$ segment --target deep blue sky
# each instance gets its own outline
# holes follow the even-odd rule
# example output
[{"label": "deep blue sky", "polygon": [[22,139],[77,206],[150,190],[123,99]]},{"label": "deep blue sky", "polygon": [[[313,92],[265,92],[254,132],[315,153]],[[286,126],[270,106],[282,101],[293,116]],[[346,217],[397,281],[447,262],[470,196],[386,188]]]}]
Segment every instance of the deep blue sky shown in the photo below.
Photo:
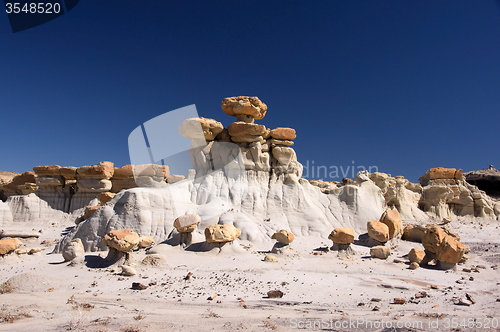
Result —
[{"label": "deep blue sky", "polygon": [[1,117],[0,170],[23,172],[37,165],[53,164],[79,166],[109,160],[120,166],[130,163],[127,142],[128,135],[138,125],[162,113],[195,103],[200,116],[215,118],[227,126],[235,119],[223,113],[219,104],[224,97],[243,95],[257,96],[269,106],[267,116],[258,122],[272,128],[282,126],[296,128],[297,134],[294,147],[302,164],[333,166],[377,166],[379,171],[404,176],[415,182],[427,169],[438,166],[462,168],[466,171],[485,168],[492,164],[500,168],[500,3],[496,1],[235,1],[228,2],[179,1],[82,0],[71,12],[49,23],[15,34],[11,32],[6,14],[0,14],[0,103]]}]

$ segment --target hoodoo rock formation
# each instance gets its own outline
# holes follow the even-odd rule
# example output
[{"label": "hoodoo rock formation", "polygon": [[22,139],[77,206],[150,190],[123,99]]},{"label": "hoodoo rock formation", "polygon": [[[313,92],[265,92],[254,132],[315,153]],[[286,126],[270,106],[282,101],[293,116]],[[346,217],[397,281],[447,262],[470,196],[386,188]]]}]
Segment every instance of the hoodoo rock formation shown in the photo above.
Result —
[{"label": "hoodoo rock formation", "polygon": [[[60,252],[74,239],[80,239],[86,251],[106,250],[105,235],[112,231],[128,229],[142,236],[150,236],[157,244],[184,233],[184,246],[203,237],[204,230],[211,227],[206,241],[219,241],[216,232],[233,226],[240,234],[226,238],[232,241],[249,241],[266,245],[273,243],[271,236],[281,230],[287,230],[298,239],[309,235],[327,240],[333,229],[348,228],[356,234],[368,233],[379,242],[385,242],[403,235],[403,239],[422,240],[420,227],[431,219],[471,217],[498,219],[500,214],[500,204],[477,187],[467,182],[461,170],[440,167],[431,169],[420,178],[420,184],[412,183],[403,177],[377,172],[360,171],[354,180],[346,179],[341,183],[302,179],[303,167],[292,147],[297,136],[295,129],[285,127],[269,128],[260,123],[269,109],[259,98],[242,96],[223,99],[221,106],[223,111],[237,119],[226,128],[215,119],[193,118],[186,119],[179,128],[180,139],[190,138],[192,144],[189,150],[193,167],[186,175],[171,175],[167,165],[127,165],[117,169],[111,162],[103,162],[96,165],[79,167],[39,166],[24,174],[0,174],[0,227],[16,229],[23,225],[30,230],[40,225],[55,223],[70,225],[77,221],[78,225],[59,241],[55,251]],[[442,242],[440,257],[445,261],[453,263],[464,249],[451,240]],[[186,215],[197,215],[200,219],[188,224],[180,221]],[[87,215],[82,218],[87,206]]]}]

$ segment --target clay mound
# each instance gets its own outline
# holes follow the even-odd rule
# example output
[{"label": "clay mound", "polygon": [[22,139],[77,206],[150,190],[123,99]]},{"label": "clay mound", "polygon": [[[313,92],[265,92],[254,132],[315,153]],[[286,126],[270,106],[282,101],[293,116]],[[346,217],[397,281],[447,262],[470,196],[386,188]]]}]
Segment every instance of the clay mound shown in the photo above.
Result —
[{"label": "clay mound", "polygon": [[61,285],[61,281],[57,279],[46,276],[40,274],[32,273],[25,273],[23,274],[15,275],[6,281],[5,285],[14,292],[44,292],[49,291],[50,288],[55,287]]}]

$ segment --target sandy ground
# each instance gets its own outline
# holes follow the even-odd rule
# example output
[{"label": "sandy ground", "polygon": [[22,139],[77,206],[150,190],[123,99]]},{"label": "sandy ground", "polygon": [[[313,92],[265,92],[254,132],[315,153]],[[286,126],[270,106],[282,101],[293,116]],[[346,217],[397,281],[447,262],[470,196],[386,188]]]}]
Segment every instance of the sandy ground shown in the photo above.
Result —
[{"label": "sandy ground", "polygon": [[[406,255],[413,247],[422,248],[421,244],[395,240],[391,256],[386,260],[369,258],[369,248],[358,241],[352,247],[357,254],[342,260],[336,251],[325,251],[332,242],[318,237],[296,238],[287,254],[275,255],[280,262],[264,262],[263,258],[270,247],[246,246],[249,242],[237,242],[206,252],[187,251],[163,243],[154,249],[167,257],[166,264],[157,268],[140,263],[146,255],[145,249],[133,253],[138,275],[123,278],[117,266],[94,268],[107,253],[87,253],[85,264],[70,265],[58,254],[49,254],[55,246],[39,244],[44,240],[58,240],[57,231],[45,232],[42,238],[24,241],[27,248],[40,247],[45,251],[32,255],[8,255],[0,260],[0,282],[10,281],[17,287],[12,290],[1,284],[4,294],[0,294],[0,331],[9,331],[292,331],[296,330],[327,331],[500,331],[500,280],[496,265],[500,260],[498,221],[476,221],[451,222],[449,227],[460,234],[463,243],[471,245],[471,257],[466,263],[448,271],[439,270],[432,266],[411,270]],[[470,306],[457,305],[458,298],[466,298],[466,292],[477,302]],[[269,290],[282,290],[283,298],[266,298]],[[149,286],[144,290],[131,290],[133,281]],[[406,304],[394,304],[394,298],[405,298]],[[218,296],[212,300],[208,298],[215,292]],[[190,271],[192,276],[184,279]]]}]

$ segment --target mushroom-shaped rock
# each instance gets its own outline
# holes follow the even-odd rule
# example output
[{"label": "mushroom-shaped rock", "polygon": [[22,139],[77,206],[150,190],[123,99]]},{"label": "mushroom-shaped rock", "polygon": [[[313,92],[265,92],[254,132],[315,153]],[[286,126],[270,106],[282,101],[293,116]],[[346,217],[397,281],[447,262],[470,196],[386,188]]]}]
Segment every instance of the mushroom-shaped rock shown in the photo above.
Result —
[{"label": "mushroom-shaped rock", "polygon": [[278,127],[270,131],[270,136],[275,139],[280,140],[286,140],[291,141],[295,139],[296,137],[296,133],[295,129],[289,128]]},{"label": "mushroom-shaped rock", "polygon": [[380,222],[384,223],[385,224],[389,227],[389,238],[391,239],[395,237],[399,236],[402,230],[402,223],[401,218],[398,211],[396,210],[386,210],[382,215],[380,218]]},{"label": "mushroom-shaped rock", "polygon": [[190,233],[194,231],[199,223],[201,222],[201,218],[196,214],[187,214],[176,218],[173,225],[179,233]]},{"label": "mushroom-shaped rock", "polygon": [[11,252],[16,250],[17,249],[23,244],[19,239],[15,238],[10,238],[12,239],[4,239],[0,240],[0,255],[4,255]]},{"label": "mushroom-shaped rock", "polygon": [[189,118],[184,121],[179,127],[179,133],[183,136],[190,139],[204,139],[208,141],[214,140],[217,135],[224,129],[223,125],[219,122],[213,119],[206,118],[200,117],[195,118]]},{"label": "mushroom-shaped rock", "polygon": [[135,232],[130,229],[125,229],[121,230],[115,230],[111,231],[105,235],[104,240],[104,244],[109,247],[125,253],[129,252],[138,245],[139,241],[139,235]]},{"label": "mushroom-shaped rock", "polygon": [[419,264],[420,265],[422,265],[422,263],[425,259],[426,255],[425,251],[417,248],[412,248],[408,255],[408,258],[411,263],[415,262]]},{"label": "mushroom-shaped rock", "polygon": [[348,228],[335,228],[331,233],[328,238],[334,242],[332,243],[339,244],[350,244],[354,242],[354,232],[352,229]]},{"label": "mushroom-shaped rock", "polygon": [[248,122],[252,122],[256,119],[258,120],[262,119],[265,115],[267,110],[267,105],[265,104],[257,97],[240,96],[238,97],[231,97],[225,98],[222,102],[221,107],[224,112],[229,115],[234,116],[240,121]]},{"label": "mushroom-shaped rock", "polygon": [[390,255],[391,251],[390,247],[388,247],[380,245],[381,246],[375,246],[371,248],[370,249],[370,256],[375,258],[384,259],[388,258]]},{"label": "mushroom-shaped rock", "polygon": [[283,229],[277,232],[272,235],[272,239],[274,239],[278,241],[280,243],[286,245],[290,244],[294,239],[294,235],[286,230]]},{"label": "mushroom-shaped rock", "polygon": [[241,230],[237,228],[232,224],[226,224],[222,225],[218,224],[213,224],[205,229],[205,238],[208,243],[219,243],[232,242],[241,235]]},{"label": "mushroom-shaped rock", "polygon": [[65,247],[62,252],[62,255],[65,261],[71,261],[77,257],[86,255],[85,254],[85,250],[82,242],[80,238],[76,238],[72,240],[65,246]]},{"label": "mushroom-shaped rock", "polygon": [[369,237],[379,242],[383,243],[388,241],[389,239],[389,227],[385,224],[381,222],[374,220],[367,222],[367,229]]}]

